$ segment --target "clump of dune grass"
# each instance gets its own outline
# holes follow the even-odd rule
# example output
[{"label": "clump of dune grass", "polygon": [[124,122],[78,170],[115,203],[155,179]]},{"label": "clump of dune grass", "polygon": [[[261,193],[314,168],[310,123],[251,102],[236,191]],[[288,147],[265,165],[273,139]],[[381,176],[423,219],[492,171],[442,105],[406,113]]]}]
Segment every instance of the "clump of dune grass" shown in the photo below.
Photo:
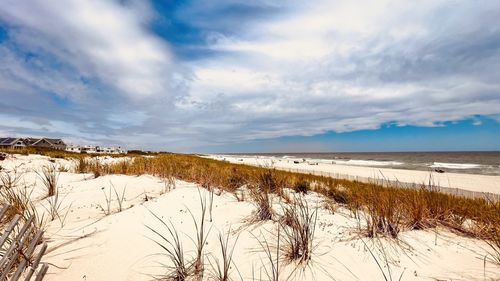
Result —
[{"label": "clump of dune grass", "polygon": [[229,191],[235,191],[247,183],[243,175],[236,168],[232,168],[228,173],[230,174],[227,177],[227,184]]},{"label": "clump of dune grass", "polygon": [[260,172],[257,176],[256,183],[259,190],[261,190],[272,193],[279,193],[281,190],[281,184],[279,180],[276,176],[274,170],[270,169],[265,169],[264,171]]},{"label": "clump of dune grass", "polygon": [[182,243],[180,239],[179,234],[174,225],[170,221],[169,224],[155,214],[151,212],[152,215],[164,226],[167,231],[166,234],[159,231],[149,226],[145,226],[159,238],[159,241],[153,240],[158,246],[164,250],[167,257],[171,261],[172,265],[166,265],[167,273],[161,276],[156,277],[155,280],[176,281],[185,281],[191,274],[191,269],[190,262],[186,260]]},{"label": "clump of dune grass", "polygon": [[2,205],[11,205],[5,216],[5,220],[9,220],[17,214],[23,216],[27,218],[35,209],[30,197],[31,197],[32,191],[28,192],[26,188],[19,188],[18,190],[12,189],[1,189],[0,193]]},{"label": "clump of dune grass", "polygon": [[111,207],[112,199],[112,190],[113,189],[109,188],[109,194],[106,193],[103,186],[103,188],[102,188],[105,200],[105,206],[104,206],[101,204],[99,204],[99,208],[103,211],[104,215],[110,215],[112,211]]},{"label": "clump of dune grass", "polygon": [[487,239],[486,242],[490,247],[489,256],[490,256],[490,260],[498,265],[500,265],[500,226],[498,225],[497,225],[492,232],[491,237],[491,239]]},{"label": "clump of dune grass", "polygon": [[306,194],[310,188],[310,182],[307,181],[303,179],[300,179],[294,183],[293,188],[296,192]]},{"label": "clump of dune grass", "polygon": [[76,161],[75,167],[75,171],[78,173],[83,173],[87,172],[89,164],[87,158],[85,157],[78,157]]},{"label": "clump of dune grass", "polygon": [[176,185],[175,178],[171,176],[164,176],[163,175],[162,180],[164,184],[164,188],[161,193],[162,194],[166,193],[167,192],[171,191],[171,190],[176,188]]},{"label": "clump of dune grass", "polygon": [[36,172],[38,176],[41,180],[47,191],[47,195],[48,197],[56,195],[55,194],[57,189],[57,185],[59,173],[54,165],[47,165],[42,167],[41,171],[36,171]]},{"label": "clump of dune grass", "polygon": [[435,226],[437,221],[431,219],[431,215],[426,201],[423,193],[429,192],[423,189],[417,192],[410,195],[406,200],[405,209],[406,209],[407,217],[406,226],[410,229],[423,229]]},{"label": "clump of dune grass", "polygon": [[[265,254],[265,258],[261,260],[262,268],[266,276],[268,281],[279,281],[281,273],[280,262],[280,257],[279,253],[280,249],[280,245],[281,235],[280,228],[278,225],[277,232],[277,237],[275,251],[275,259],[273,256],[273,248],[265,237],[263,239],[259,239],[255,237],[259,244],[263,253]],[[259,279],[262,280],[262,278]]]},{"label": "clump of dune grass", "polygon": [[210,260],[210,258],[208,259],[211,266],[212,270],[211,276],[212,280],[221,281],[229,281],[233,280],[231,277],[231,266],[233,263],[233,255],[236,244],[238,240],[239,236],[237,236],[231,247],[229,241],[231,229],[230,227],[226,234],[219,233],[218,240],[221,252],[221,259],[220,259],[213,255],[211,255],[213,261]]},{"label": "clump of dune grass", "polygon": [[14,169],[14,170],[10,172],[6,171],[1,171],[0,169],[0,184],[1,184],[0,188],[6,188],[10,189],[16,187],[18,184],[23,174],[19,173],[18,173],[16,169]]},{"label": "clump of dune grass", "polygon": [[68,167],[61,165],[58,167],[58,172],[68,172],[70,171]]},{"label": "clump of dune grass", "polygon": [[314,247],[314,239],[317,217],[317,208],[312,211],[306,200],[301,196],[295,196],[294,203],[283,206],[283,217],[279,222],[283,232],[283,245],[281,249],[282,254],[286,261],[290,262],[294,261],[300,264],[306,265],[311,260]]},{"label": "clump of dune grass", "polygon": [[98,162],[100,161],[95,161],[95,163],[93,163],[91,170],[94,176],[94,178],[96,178],[100,177],[102,172],[101,173],[102,169],[100,168],[101,164]]},{"label": "clump of dune grass", "polygon": [[126,186],[123,188],[121,193],[119,193],[115,187],[112,182],[110,182],[110,186],[107,194],[104,187],[102,188],[105,200],[105,205],[99,204],[99,206],[105,215],[110,215],[113,211],[112,207],[113,203],[112,192],[114,192],[118,206],[117,207],[117,212],[121,212],[124,208],[123,204],[125,200]]},{"label": "clump of dune grass", "polygon": [[43,219],[38,217],[38,214],[31,198],[34,189],[30,189],[26,186],[20,186],[13,188],[0,188],[0,205],[6,206],[8,205],[9,207],[6,212],[3,219],[5,220],[0,223],[8,222],[17,215],[21,216],[26,222],[30,217],[35,216],[37,219],[37,224],[42,225]]},{"label": "clump of dune grass", "polygon": [[125,199],[125,194],[127,186],[126,186],[122,189],[122,193],[120,195],[112,183],[110,183],[113,188],[114,192],[116,196],[116,200],[118,205],[118,212],[124,211],[123,210],[123,203]]},{"label": "clump of dune grass", "polygon": [[256,208],[254,215],[254,221],[264,221],[273,219],[274,212],[272,206],[272,198],[267,190],[263,189],[254,188],[250,190],[250,194],[252,199],[252,201]]},{"label": "clump of dune grass", "polygon": [[166,266],[167,272],[166,274],[157,278],[157,280],[187,280],[188,277],[193,277],[197,280],[202,280],[204,273],[204,248],[209,232],[210,234],[211,229],[206,227],[205,222],[207,207],[205,198],[199,192],[201,210],[199,222],[195,217],[193,213],[188,209],[194,224],[196,233],[195,236],[195,240],[191,239],[195,245],[196,249],[194,257],[187,259],[178,233],[174,225],[170,221],[168,224],[162,219],[155,214],[151,212],[156,219],[160,221],[163,226],[167,229],[167,233],[164,234],[149,226],[145,226],[161,239],[154,242],[158,245],[166,252],[166,256],[172,261],[172,266]]},{"label": "clump of dune grass", "polygon": [[202,197],[200,192],[199,195],[200,199],[201,215],[198,223],[192,212],[188,209],[193,220],[195,226],[196,232],[196,238],[195,242],[196,250],[196,255],[193,264],[194,275],[198,277],[203,278],[204,267],[203,250],[206,243],[206,239],[207,239],[211,229],[210,227],[207,231],[205,224],[205,219],[206,215],[207,207],[206,197]]},{"label": "clump of dune grass", "polygon": [[371,191],[371,196],[370,200],[366,202],[366,206],[364,210],[366,219],[366,233],[368,237],[376,237],[380,235],[396,238],[400,232],[403,218],[403,213],[400,197],[397,196],[397,192],[389,188],[385,188],[373,185]]},{"label": "clump of dune grass", "polygon": [[[58,218],[60,224],[62,228],[65,224],[66,218],[71,208],[71,203],[68,207],[64,208],[62,206],[63,202],[65,201],[66,197],[60,197],[60,193],[58,189],[57,189],[54,196],[49,197],[45,200],[47,201],[47,206],[43,206],[49,215],[50,220],[53,221]],[[64,209],[66,209],[65,213]]]}]

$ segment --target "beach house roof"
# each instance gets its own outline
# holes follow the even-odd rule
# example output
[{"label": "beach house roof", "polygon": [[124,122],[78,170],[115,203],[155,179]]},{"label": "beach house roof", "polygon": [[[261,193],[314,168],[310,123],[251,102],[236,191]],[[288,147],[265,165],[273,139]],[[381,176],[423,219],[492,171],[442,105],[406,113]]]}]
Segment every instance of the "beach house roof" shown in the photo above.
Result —
[{"label": "beach house roof", "polygon": [[0,146],[24,146],[24,143],[22,138],[0,138]]},{"label": "beach house roof", "polygon": [[28,145],[32,145],[40,140],[40,138],[35,138],[27,137],[29,138],[24,138],[24,142]]},{"label": "beach house roof", "polygon": [[44,138],[42,139],[48,142],[53,145],[65,145],[64,141],[61,139],[55,138],[57,139],[51,138]]},{"label": "beach house roof", "polygon": [[66,146],[62,139],[43,138],[33,141],[36,139],[30,140],[30,145],[34,146],[43,147],[51,147],[56,148],[62,146]]},{"label": "beach house roof", "polygon": [[16,142],[19,138],[0,138],[0,145],[11,145]]}]

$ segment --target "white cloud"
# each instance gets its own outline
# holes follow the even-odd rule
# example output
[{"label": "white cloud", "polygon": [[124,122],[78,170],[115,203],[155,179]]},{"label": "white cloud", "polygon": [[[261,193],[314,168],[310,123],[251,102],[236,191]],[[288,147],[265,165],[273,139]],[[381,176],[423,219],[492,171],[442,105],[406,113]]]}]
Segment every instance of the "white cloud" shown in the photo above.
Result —
[{"label": "white cloud", "polygon": [[[344,132],[363,129],[376,129],[382,124],[433,126],[478,115],[500,116],[500,79],[497,67],[500,63],[499,3],[435,1],[404,2],[398,1],[368,1],[364,3],[349,1],[288,1],[278,5],[264,0],[250,3],[238,0],[212,1],[194,1],[186,7],[192,10],[179,13],[191,28],[199,28],[207,42],[195,42],[193,49],[208,52],[194,59],[175,57],[170,44],[147,29],[149,22],[157,17],[145,1],[101,1],[95,0],[39,1],[7,1],[0,8],[0,20],[9,24],[9,45],[0,46],[0,106],[9,105],[8,114],[48,119],[53,133],[69,131],[74,139],[105,141],[128,145],[139,144],[147,147],[189,150],[193,148],[288,136],[309,136],[330,131]],[[1,117],[1,120],[15,120],[24,133],[36,131],[37,125],[27,119]],[[231,17],[217,14],[232,5],[245,5],[245,12]],[[51,93],[67,99],[50,101]],[[28,59],[17,51],[36,54]]]},{"label": "white cloud", "polygon": [[499,51],[489,52],[489,48],[499,48],[500,32],[494,28],[489,35],[488,30],[498,21],[490,11],[500,11],[500,5],[494,4],[479,6],[473,3],[452,3],[445,1],[408,2],[378,1],[360,4],[349,1],[322,1],[307,5],[301,5],[294,12],[248,26],[236,34],[212,36],[210,49],[229,53],[228,57],[220,56],[197,63],[196,68],[199,79],[192,81],[190,96],[198,104],[209,104],[216,93],[225,94],[225,105],[219,115],[231,115],[233,119],[217,118],[217,123],[229,128],[220,137],[230,134],[241,140],[278,137],[286,135],[311,135],[333,130],[339,132],[378,128],[382,123],[391,122],[408,125],[433,126],[443,121],[459,120],[476,115],[491,115],[500,113],[500,80],[494,81],[491,76],[499,77],[492,62],[500,62]]},{"label": "white cloud", "polygon": [[60,1],[41,1],[37,0],[25,1],[6,0],[0,9],[0,16],[6,19],[14,28],[10,35],[19,43],[32,50],[39,50],[56,56],[59,61],[71,65],[81,74],[99,78],[103,83],[115,87],[118,93],[123,93],[131,97],[139,98],[152,95],[165,94],[169,92],[170,77],[172,70],[170,49],[166,42],[147,32],[144,22],[144,10],[122,5],[117,1],[101,1],[97,0],[81,1],[74,0]]}]

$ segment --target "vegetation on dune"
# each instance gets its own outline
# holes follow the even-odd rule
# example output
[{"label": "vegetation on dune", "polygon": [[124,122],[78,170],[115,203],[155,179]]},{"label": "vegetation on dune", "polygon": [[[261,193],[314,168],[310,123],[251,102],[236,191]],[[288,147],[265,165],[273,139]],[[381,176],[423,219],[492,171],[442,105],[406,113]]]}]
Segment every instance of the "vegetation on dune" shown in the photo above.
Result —
[{"label": "vegetation on dune", "polygon": [[86,162],[84,166],[80,166],[77,170],[102,174],[128,174],[133,175],[150,174],[165,178],[174,178],[197,183],[203,186],[215,187],[232,193],[242,186],[249,188],[254,201],[267,220],[272,212],[268,199],[266,204],[266,194],[273,193],[284,196],[283,191],[286,187],[302,193],[314,191],[324,195],[351,210],[356,218],[363,214],[367,236],[373,237],[382,235],[396,238],[399,232],[406,229],[423,229],[440,225],[445,226],[457,232],[479,238],[491,239],[493,233],[497,233],[500,226],[500,202],[492,202],[485,199],[472,199],[438,192],[424,185],[419,189],[411,189],[399,187],[383,187],[374,183],[366,183],[341,179],[283,171],[267,168],[236,164],[191,155],[190,154],[159,154],[154,157],[136,157],[130,160],[107,165],[99,164],[93,161]]},{"label": "vegetation on dune", "polygon": [[47,190],[47,196],[50,197],[55,195],[57,190],[57,186],[59,174],[57,171],[56,167],[52,165],[47,165],[49,166],[43,166],[41,170],[42,171],[36,171],[36,173],[40,179]]},{"label": "vegetation on dune", "polygon": [[[186,257],[179,233],[171,221],[166,221],[150,211],[156,219],[167,230],[163,232],[150,226],[146,226],[154,235],[156,239],[151,239],[163,250],[163,254],[171,261],[171,266],[166,267],[167,272],[160,276],[154,276],[155,280],[165,280],[169,281],[188,280],[203,280],[205,265],[204,259],[205,257],[204,248],[207,243],[207,239],[211,229],[206,226],[206,219],[207,203],[205,198],[200,194],[200,206],[201,208],[199,221],[197,220],[192,212],[188,209],[193,221],[196,233],[195,235],[196,239],[192,240],[196,248],[195,255],[190,257]],[[224,269],[218,272],[222,278],[221,280],[228,280],[229,265],[232,259],[232,249],[229,257],[227,250],[227,239],[225,245],[221,239],[222,246]]]},{"label": "vegetation on dune", "polygon": [[313,242],[315,233],[317,217],[317,209],[311,209],[305,199],[301,196],[295,196],[294,202],[283,206],[284,215],[280,222],[280,226],[283,231],[283,246],[280,250],[282,251],[282,255],[287,262],[297,261],[300,264],[306,265],[311,259],[313,250],[315,246]]},{"label": "vegetation on dune", "polygon": [[[256,207],[254,221],[277,221],[278,236],[276,249],[268,244],[267,240],[258,240],[268,264],[261,266],[269,280],[277,280],[280,275],[280,262],[308,265],[315,251],[315,238],[317,209],[308,206],[303,194],[313,191],[326,196],[329,209],[335,210],[331,205],[342,206],[351,211],[352,216],[358,220],[361,233],[367,237],[373,238],[382,236],[397,239],[400,232],[405,230],[424,229],[442,226],[460,234],[485,240],[491,248],[488,260],[500,264],[500,202],[494,202],[483,199],[474,199],[441,193],[424,184],[419,190],[393,186],[389,187],[374,183],[366,183],[320,176],[276,170],[269,167],[258,167],[225,162],[192,155],[166,153],[147,155],[132,154],[132,158],[105,164],[85,155],[61,151],[46,151],[44,155],[52,157],[69,157],[75,159],[74,171],[81,173],[93,173],[95,177],[110,174],[120,174],[135,175],[150,174],[164,179],[167,190],[175,186],[175,179],[196,183],[210,191],[209,202],[200,193],[201,215],[198,219],[191,213],[196,233],[194,242],[196,249],[194,255],[186,256],[175,226],[153,214],[165,228],[165,232],[149,227],[156,237],[156,241],[172,264],[159,280],[185,280],[191,277],[202,278],[205,270],[204,248],[210,229],[206,224],[207,216],[212,222],[212,203],[215,190],[234,193],[239,202],[245,199],[245,193]],[[26,216],[34,213],[35,209],[26,188],[16,189],[20,177],[14,172],[0,171],[0,203],[13,205],[11,217],[17,215]],[[54,166],[47,166],[37,173],[47,190],[49,206],[47,210],[52,220],[59,218],[62,226],[66,215],[62,212],[57,186],[58,173]],[[212,268],[211,277],[217,280],[229,280],[234,244],[229,247],[229,234],[219,236],[221,259],[209,256],[208,261]],[[123,209],[125,189],[120,193],[112,186],[108,192],[104,191],[106,206],[100,206],[106,215],[111,213],[112,188],[118,203],[118,212]],[[282,198],[282,214],[273,210],[273,199]],[[386,274],[381,267],[385,280],[392,279],[390,272]]]}]

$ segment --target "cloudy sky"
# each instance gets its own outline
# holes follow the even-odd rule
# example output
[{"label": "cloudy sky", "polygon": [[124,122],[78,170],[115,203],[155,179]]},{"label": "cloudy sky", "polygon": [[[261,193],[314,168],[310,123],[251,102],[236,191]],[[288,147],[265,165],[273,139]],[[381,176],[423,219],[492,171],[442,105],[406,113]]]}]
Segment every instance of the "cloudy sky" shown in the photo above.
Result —
[{"label": "cloudy sky", "polygon": [[446,150],[500,150],[500,1],[342,1],[194,0],[190,1],[64,0],[0,0],[0,136],[58,136],[75,143],[93,143],[121,145],[134,148],[205,152],[230,151],[329,151]]}]

